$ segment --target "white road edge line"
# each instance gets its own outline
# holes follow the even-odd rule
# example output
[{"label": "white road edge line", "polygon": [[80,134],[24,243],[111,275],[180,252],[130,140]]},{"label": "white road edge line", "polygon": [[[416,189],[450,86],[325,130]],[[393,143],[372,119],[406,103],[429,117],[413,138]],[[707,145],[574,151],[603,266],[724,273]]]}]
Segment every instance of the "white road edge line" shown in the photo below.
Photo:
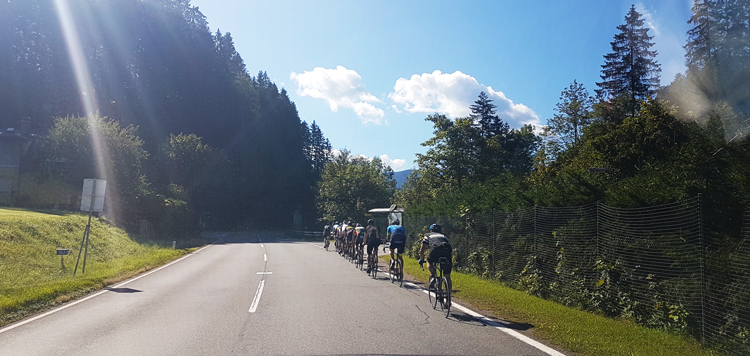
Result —
[{"label": "white road edge line", "polygon": [[[22,321],[4,328],[0,329],[0,334],[11,330],[21,326],[58,312],[96,297],[109,292],[109,290],[103,290],[79,300],[73,302],[28,319]],[[108,288],[114,289],[118,288],[142,278],[181,261],[212,245],[207,245],[196,251],[180,258],[167,264],[116,285]]]},{"label": "white road edge line", "polygon": [[[484,323],[497,329],[525,343],[542,351],[551,356],[566,356],[566,355],[539,342],[531,338],[488,318],[470,309],[455,303],[451,303],[451,306],[456,308],[478,319]],[[424,293],[429,294],[430,292],[422,287],[410,282],[404,282],[404,284],[414,287],[423,291]],[[382,272],[386,275],[390,276],[389,272]]]},{"label": "white road edge line", "polygon": [[264,287],[264,284],[265,280],[261,280],[257,290],[256,289],[256,294],[253,300],[249,310],[249,313],[255,313]]}]

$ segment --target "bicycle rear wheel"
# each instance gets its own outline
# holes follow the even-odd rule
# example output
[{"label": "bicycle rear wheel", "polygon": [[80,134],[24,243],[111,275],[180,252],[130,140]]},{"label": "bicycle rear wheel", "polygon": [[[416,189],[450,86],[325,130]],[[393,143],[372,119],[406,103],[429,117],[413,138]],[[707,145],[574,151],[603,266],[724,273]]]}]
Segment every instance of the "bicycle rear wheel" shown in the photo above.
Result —
[{"label": "bicycle rear wheel", "polygon": [[374,262],[371,271],[371,275],[373,279],[376,279],[378,270],[378,260],[377,255],[374,259]]},{"label": "bicycle rear wheel", "polygon": [[440,291],[441,289],[441,294],[440,303],[442,312],[445,314],[446,318],[450,315],[451,297],[447,287],[447,279],[444,277],[442,277],[440,282],[441,286]]},{"label": "bicycle rear wheel", "polygon": [[404,275],[403,266],[400,261],[397,261],[397,279],[399,283],[399,287],[402,287],[403,285],[403,277]]},{"label": "bicycle rear wheel", "polygon": [[391,261],[389,264],[389,268],[388,272],[391,284],[392,282],[393,284],[396,280],[395,269],[395,263],[397,263],[398,262]]},{"label": "bicycle rear wheel", "polygon": [[428,286],[428,296],[430,304],[433,308],[434,309],[436,309],[437,305],[437,300],[438,300],[437,296],[438,290],[437,292],[436,278],[431,276],[429,279]]}]

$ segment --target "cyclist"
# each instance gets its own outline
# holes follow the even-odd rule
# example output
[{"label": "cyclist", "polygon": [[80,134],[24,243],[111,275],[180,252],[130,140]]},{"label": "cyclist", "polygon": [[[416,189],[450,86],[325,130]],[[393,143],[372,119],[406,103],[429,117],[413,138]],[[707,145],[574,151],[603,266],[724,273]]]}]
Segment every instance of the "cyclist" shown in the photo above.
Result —
[{"label": "cyclist", "polygon": [[425,261],[425,252],[429,249],[426,262],[431,276],[435,276],[436,272],[435,265],[440,257],[446,257],[448,262],[443,265],[443,274],[446,278],[447,282],[447,291],[450,295],[452,288],[452,281],[450,276],[452,269],[452,248],[447,236],[443,234],[441,226],[437,224],[432,224],[430,227],[430,232],[425,235],[422,241],[422,245],[419,253],[420,257],[419,263],[420,267]]},{"label": "cyclist", "polygon": [[366,237],[365,242],[367,246],[368,260],[368,267],[367,272],[369,276],[371,271],[370,269],[375,263],[375,259],[377,259],[377,249],[381,242],[379,235],[378,230],[373,219],[369,219],[365,231],[365,235]]},{"label": "cyclist", "polygon": [[335,245],[339,250],[341,249],[340,230],[340,225],[338,221],[336,221],[333,226],[333,236],[335,241]]},{"label": "cyclist", "polygon": [[354,233],[356,228],[353,226],[351,221],[347,221],[345,225],[342,230],[344,235],[345,243],[345,248],[349,256],[353,256],[354,250],[354,246],[355,238]]},{"label": "cyclist", "polygon": [[328,248],[329,241],[331,234],[332,230],[331,229],[331,225],[327,224],[324,226],[323,235],[323,239],[324,247]]},{"label": "cyclist", "polygon": [[355,246],[356,254],[354,255],[362,254],[363,252],[363,248],[365,236],[365,228],[360,225],[362,224],[358,223],[357,222],[355,229]]},{"label": "cyclist", "polygon": [[390,246],[389,244],[391,263],[389,269],[392,269],[395,263],[394,252],[396,253],[396,258],[398,258],[401,263],[401,266],[403,266],[403,257],[400,255],[404,253],[406,245],[406,237],[405,230],[400,224],[399,220],[394,220],[392,224],[387,229],[387,241],[390,241]]}]

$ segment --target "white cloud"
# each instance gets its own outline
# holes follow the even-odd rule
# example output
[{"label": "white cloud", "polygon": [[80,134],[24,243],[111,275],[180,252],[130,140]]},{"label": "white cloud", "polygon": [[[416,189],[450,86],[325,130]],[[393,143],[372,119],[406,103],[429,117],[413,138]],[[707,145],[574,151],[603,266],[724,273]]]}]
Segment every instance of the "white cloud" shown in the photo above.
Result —
[{"label": "white cloud", "polygon": [[404,110],[413,113],[442,113],[454,118],[470,116],[471,112],[469,106],[473,104],[481,91],[485,92],[497,107],[497,115],[512,127],[518,128],[526,124],[539,125],[541,121],[534,111],[522,104],[517,104],[507,98],[503,92],[493,90],[491,86],[484,86],[471,76],[458,71],[450,74],[437,70],[431,73],[415,74],[409,79],[401,78],[396,81],[393,92],[388,97],[395,102],[403,106]]},{"label": "white cloud", "polygon": [[406,159],[393,159],[389,158],[387,154],[384,154],[380,156],[381,161],[392,168],[393,171],[401,171],[406,163]]},{"label": "white cloud", "polygon": [[334,69],[329,69],[318,67],[300,74],[292,72],[290,78],[296,82],[298,95],[305,96],[326,100],[333,112],[337,112],[339,107],[351,108],[364,123],[370,122],[380,124],[384,116],[384,111],[373,104],[383,103],[375,96],[365,90],[361,77],[356,71],[348,69],[342,66],[338,66]]},{"label": "white cloud", "polygon": [[[395,171],[402,171],[406,163],[406,159],[392,159],[386,154],[380,155],[380,160],[385,164],[391,167]],[[373,158],[362,154],[352,155],[353,158],[363,158],[371,162]],[[341,151],[337,149],[332,149],[332,155],[337,158],[341,153]]]},{"label": "white cloud", "polygon": [[677,73],[682,73],[687,69],[684,63],[685,59],[684,37],[675,32],[665,31],[660,31],[660,23],[664,21],[663,16],[668,16],[672,14],[666,14],[660,17],[658,12],[649,10],[642,4],[637,4],[636,9],[643,17],[645,24],[650,30],[649,35],[653,35],[652,43],[654,43],[653,49],[657,51],[657,60],[661,65],[661,83],[665,85],[671,82]]}]

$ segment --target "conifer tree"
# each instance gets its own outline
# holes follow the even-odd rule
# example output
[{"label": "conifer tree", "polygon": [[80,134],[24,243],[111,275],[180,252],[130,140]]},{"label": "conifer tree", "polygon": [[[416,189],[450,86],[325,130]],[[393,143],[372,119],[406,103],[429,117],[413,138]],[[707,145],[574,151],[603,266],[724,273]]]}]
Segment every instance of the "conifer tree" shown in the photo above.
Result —
[{"label": "conifer tree", "polygon": [[501,135],[503,136],[507,134],[509,128],[508,124],[502,121],[496,114],[496,106],[484,91],[479,93],[479,98],[470,107],[472,114],[470,115],[481,130],[482,136],[486,138]]},{"label": "conifer tree", "polygon": [[596,91],[600,98],[610,101],[618,98],[624,105],[625,112],[635,116],[640,107],[639,103],[654,95],[659,86],[660,80],[660,66],[656,60],[657,51],[651,49],[653,45],[652,38],[648,33],[649,29],[644,26],[644,20],[633,4],[625,19],[625,23],[617,27],[620,32],[614,36],[614,41],[611,42],[612,52],[605,55],[605,63],[602,67],[601,81],[596,84],[600,88]]}]

